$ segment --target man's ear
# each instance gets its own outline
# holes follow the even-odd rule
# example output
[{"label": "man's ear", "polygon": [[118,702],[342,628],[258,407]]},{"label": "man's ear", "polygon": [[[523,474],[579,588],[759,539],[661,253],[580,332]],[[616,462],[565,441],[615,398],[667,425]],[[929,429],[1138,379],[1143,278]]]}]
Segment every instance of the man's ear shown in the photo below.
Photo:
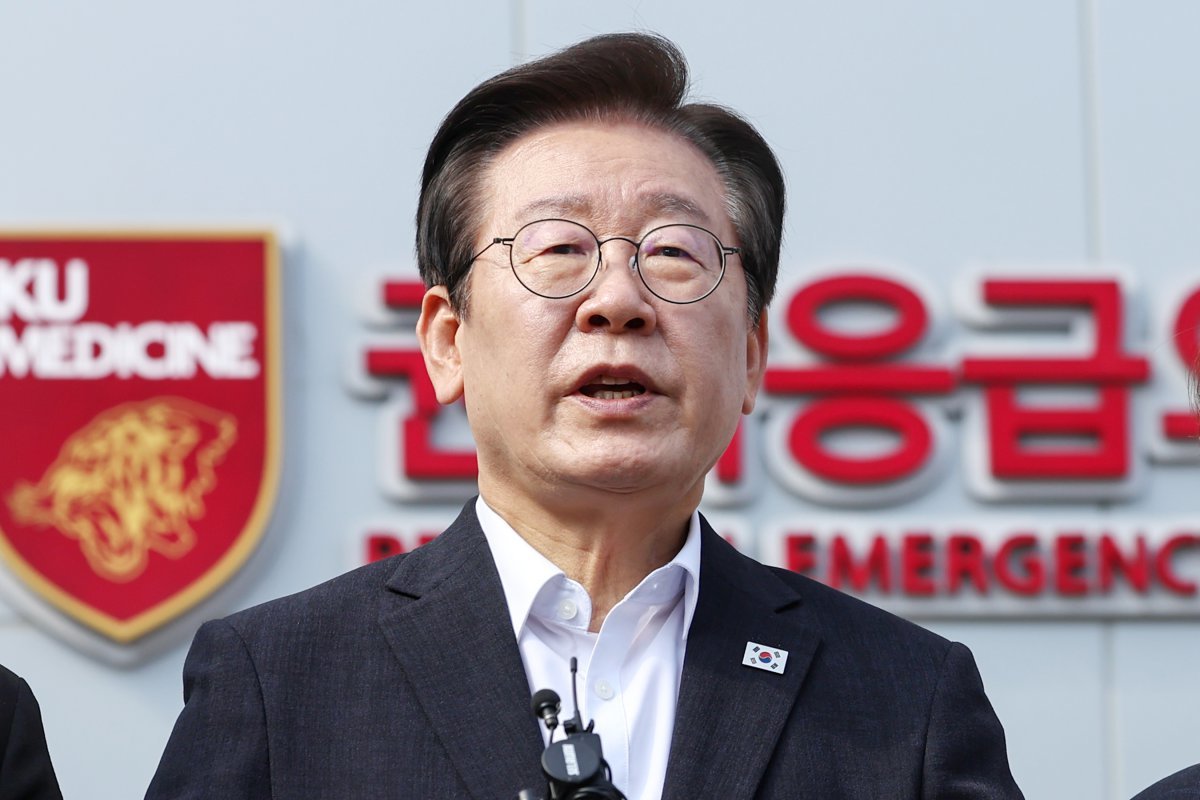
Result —
[{"label": "man's ear", "polygon": [[416,332],[428,374],[433,384],[437,400],[443,404],[453,403],[463,395],[464,383],[461,355],[457,342],[457,335],[462,323],[453,309],[446,286],[438,285],[427,290],[421,304],[421,311],[416,327]]},{"label": "man's ear", "polygon": [[746,391],[742,408],[742,414],[750,414],[755,406],[756,398],[761,386],[766,367],[769,341],[767,308],[762,308],[756,325],[752,322],[747,334],[747,352],[746,356],[747,374]]}]

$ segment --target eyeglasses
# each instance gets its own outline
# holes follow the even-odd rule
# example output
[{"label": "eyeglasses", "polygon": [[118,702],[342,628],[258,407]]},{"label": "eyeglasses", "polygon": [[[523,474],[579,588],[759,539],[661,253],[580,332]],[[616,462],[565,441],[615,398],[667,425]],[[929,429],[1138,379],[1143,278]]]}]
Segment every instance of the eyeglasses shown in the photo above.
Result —
[{"label": "eyeglasses", "polygon": [[710,231],[691,224],[671,224],[652,229],[639,241],[619,236],[601,240],[585,225],[562,219],[543,219],[526,224],[511,237],[497,237],[471,259],[471,264],[495,244],[508,246],[512,271],[520,283],[532,293],[550,299],[563,299],[580,293],[590,284],[600,269],[602,245],[614,241],[624,241],[634,246],[635,254],[630,258],[629,268],[636,271],[646,288],[659,299],[676,304],[689,304],[704,299],[716,289],[724,275],[727,255],[739,254],[739,248],[727,247]]}]

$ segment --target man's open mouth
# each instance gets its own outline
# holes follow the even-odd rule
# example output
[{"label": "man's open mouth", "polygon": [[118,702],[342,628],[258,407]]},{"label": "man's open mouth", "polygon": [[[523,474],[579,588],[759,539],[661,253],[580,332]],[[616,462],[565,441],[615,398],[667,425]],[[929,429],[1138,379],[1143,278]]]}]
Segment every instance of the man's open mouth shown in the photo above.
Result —
[{"label": "man's open mouth", "polygon": [[602,376],[580,387],[580,392],[590,398],[605,400],[617,400],[631,398],[645,393],[646,389],[642,384],[617,377]]}]

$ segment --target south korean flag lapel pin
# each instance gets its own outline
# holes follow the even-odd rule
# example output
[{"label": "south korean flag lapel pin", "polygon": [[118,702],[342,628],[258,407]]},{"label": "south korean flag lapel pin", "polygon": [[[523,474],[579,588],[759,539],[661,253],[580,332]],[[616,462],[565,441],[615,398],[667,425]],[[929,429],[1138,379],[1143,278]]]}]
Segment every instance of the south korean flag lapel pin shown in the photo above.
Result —
[{"label": "south korean flag lapel pin", "polygon": [[785,669],[788,656],[788,651],[752,642],[747,642],[742,663],[746,666],[782,675]]}]

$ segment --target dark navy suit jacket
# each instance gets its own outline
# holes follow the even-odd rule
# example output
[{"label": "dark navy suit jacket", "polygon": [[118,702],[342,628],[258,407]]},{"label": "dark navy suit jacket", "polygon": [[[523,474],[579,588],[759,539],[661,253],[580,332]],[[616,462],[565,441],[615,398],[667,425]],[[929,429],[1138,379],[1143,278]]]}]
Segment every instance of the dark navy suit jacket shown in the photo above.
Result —
[{"label": "dark navy suit jacket", "polygon": [[0,800],[61,800],[62,796],[49,755],[38,705],[27,683],[6,668],[0,666]]},{"label": "dark navy suit jacket", "polygon": [[1194,765],[1163,779],[1136,795],[1132,800],[1200,800],[1200,765]]},{"label": "dark navy suit jacket", "polygon": [[[424,798],[513,800],[521,788],[544,789],[539,766],[542,740],[499,578],[471,504],[439,539],[411,553],[361,568],[313,589],[202,626],[184,667],[184,706],[147,796],[153,800],[201,798]],[[1020,798],[1007,763],[1004,736],[967,649],[802,576],[761,565],[735,551],[704,523],[698,603],[688,638],[663,798],[736,800],[872,798]],[[783,675],[741,666],[747,640],[790,651]]]}]

